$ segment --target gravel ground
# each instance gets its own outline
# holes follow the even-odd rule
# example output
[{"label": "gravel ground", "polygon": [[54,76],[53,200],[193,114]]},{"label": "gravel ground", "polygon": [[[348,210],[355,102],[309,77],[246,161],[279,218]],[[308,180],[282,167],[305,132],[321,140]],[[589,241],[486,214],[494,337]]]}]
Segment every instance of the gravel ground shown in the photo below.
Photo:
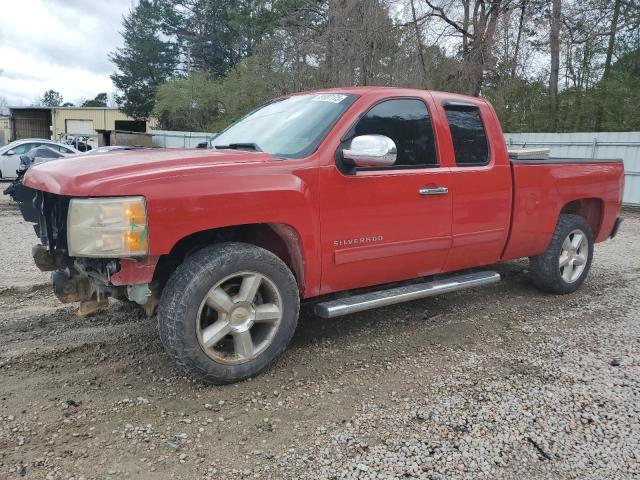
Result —
[{"label": "gravel ground", "polygon": [[194,382],[177,369],[163,351],[157,335],[156,319],[147,319],[133,307],[116,302],[84,319],[75,317],[73,307],[61,305],[41,283],[47,279],[32,267],[28,252],[34,235],[5,202],[0,204],[3,237],[0,253],[12,268],[0,275],[0,478],[93,479],[149,478],[274,479],[408,478],[593,478],[640,478],[640,214],[628,213],[618,238],[597,246],[590,278],[580,291],[568,296],[546,296],[531,288],[526,276],[527,261],[496,266],[505,279],[500,284],[330,320],[321,320],[304,311],[291,347],[274,367],[253,380],[230,386],[208,387]]}]

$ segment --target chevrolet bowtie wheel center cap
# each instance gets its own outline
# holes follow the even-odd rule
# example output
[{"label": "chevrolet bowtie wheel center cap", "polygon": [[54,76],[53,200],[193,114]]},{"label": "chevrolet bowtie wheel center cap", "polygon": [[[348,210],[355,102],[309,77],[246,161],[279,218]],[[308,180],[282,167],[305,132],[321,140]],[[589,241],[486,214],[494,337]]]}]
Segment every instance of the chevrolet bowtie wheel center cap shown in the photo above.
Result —
[{"label": "chevrolet bowtie wheel center cap", "polygon": [[232,328],[244,329],[250,326],[253,320],[253,313],[251,309],[247,307],[243,306],[239,306],[234,309],[230,314],[229,318],[229,322]]}]

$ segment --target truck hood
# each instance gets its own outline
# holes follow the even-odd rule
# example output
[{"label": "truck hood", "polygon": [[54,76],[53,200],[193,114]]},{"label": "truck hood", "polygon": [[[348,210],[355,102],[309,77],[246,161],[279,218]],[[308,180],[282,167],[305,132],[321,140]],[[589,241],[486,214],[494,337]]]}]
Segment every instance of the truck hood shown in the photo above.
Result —
[{"label": "truck hood", "polygon": [[23,183],[27,186],[34,189],[67,196],[101,196],[122,194],[123,188],[161,178],[174,178],[180,176],[208,173],[213,168],[220,170],[243,168],[246,164],[254,164],[277,160],[267,153],[236,150],[159,149],[137,150],[91,155],[80,155],[56,160],[33,166],[26,172]]}]

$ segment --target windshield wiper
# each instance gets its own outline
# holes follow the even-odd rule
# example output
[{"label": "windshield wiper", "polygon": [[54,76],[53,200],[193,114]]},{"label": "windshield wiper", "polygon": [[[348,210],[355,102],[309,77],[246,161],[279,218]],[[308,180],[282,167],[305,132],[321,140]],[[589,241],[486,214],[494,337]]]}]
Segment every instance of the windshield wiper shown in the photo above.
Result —
[{"label": "windshield wiper", "polygon": [[255,143],[245,142],[240,142],[238,143],[231,143],[227,145],[215,145],[215,149],[234,149],[238,150],[241,149],[245,149],[252,150],[258,152],[264,151]]}]

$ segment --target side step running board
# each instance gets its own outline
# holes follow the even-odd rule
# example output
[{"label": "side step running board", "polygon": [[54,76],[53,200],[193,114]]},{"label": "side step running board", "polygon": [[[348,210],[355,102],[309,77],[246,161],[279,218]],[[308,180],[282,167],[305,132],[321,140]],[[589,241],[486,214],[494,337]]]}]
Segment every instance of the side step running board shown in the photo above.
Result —
[{"label": "side step running board", "polygon": [[316,304],[314,313],[323,318],[330,318],[395,304],[424,298],[441,294],[490,284],[499,282],[501,278],[497,272],[491,271],[485,271],[451,277],[447,279],[431,281],[361,294]]}]

